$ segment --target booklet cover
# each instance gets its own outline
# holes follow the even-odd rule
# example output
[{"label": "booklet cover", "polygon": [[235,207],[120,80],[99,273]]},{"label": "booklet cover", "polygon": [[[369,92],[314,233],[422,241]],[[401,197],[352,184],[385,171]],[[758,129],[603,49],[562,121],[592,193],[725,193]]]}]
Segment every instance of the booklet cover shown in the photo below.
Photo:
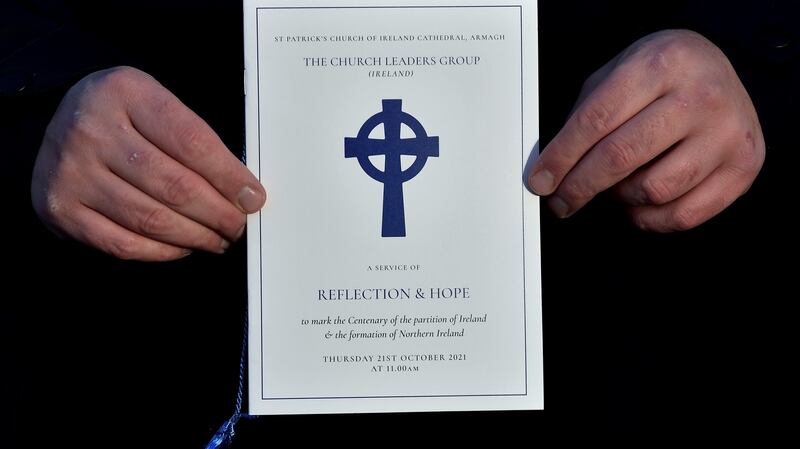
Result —
[{"label": "booklet cover", "polygon": [[541,294],[538,199],[524,188],[523,169],[538,141],[537,2],[463,1],[303,1],[245,0],[244,5],[247,164],[268,190],[267,206],[248,221],[249,309],[249,412],[254,414],[339,413],[455,410],[543,409]]}]

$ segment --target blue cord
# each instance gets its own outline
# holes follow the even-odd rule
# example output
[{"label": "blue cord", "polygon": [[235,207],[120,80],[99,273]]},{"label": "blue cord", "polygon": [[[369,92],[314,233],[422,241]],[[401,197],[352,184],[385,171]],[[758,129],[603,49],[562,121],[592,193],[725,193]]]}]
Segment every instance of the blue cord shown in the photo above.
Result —
[{"label": "blue cord", "polygon": [[241,417],[247,419],[252,418],[249,414],[241,412],[243,400],[244,383],[248,335],[248,319],[245,314],[244,327],[244,333],[241,353],[240,357],[239,378],[235,408],[232,416],[224,422],[213,436],[205,449],[221,449],[228,448],[233,441],[235,434],[235,427]]},{"label": "blue cord", "polygon": [[[205,449],[221,449],[228,448],[232,444],[235,433],[235,427],[240,418],[251,419],[255,417],[241,411],[243,401],[244,379],[248,337],[248,317],[246,312],[244,320],[244,329],[242,347],[240,358],[239,375],[239,380],[235,407],[233,415],[220,426],[207,445]],[[246,165],[246,149],[243,148],[241,160]]]}]

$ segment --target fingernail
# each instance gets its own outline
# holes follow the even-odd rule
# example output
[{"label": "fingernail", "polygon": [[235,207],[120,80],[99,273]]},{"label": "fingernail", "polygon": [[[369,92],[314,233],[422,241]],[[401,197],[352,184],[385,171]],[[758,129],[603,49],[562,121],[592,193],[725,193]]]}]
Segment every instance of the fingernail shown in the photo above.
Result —
[{"label": "fingernail", "polygon": [[222,239],[220,245],[220,247],[223,253],[229,248],[231,244],[228,240],[224,239]]},{"label": "fingernail", "polygon": [[246,224],[240,227],[235,236],[235,239],[233,239],[237,241],[240,239],[244,232],[246,227]]},{"label": "fingernail", "polygon": [[556,196],[549,199],[549,205],[553,213],[559,218],[565,218],[569,216],[569,206],[559,197]]},{"label": "fingernail", "polygon": [[546,195],[552,192],[554,188],[554,176],[548,169],[541,169],[533,174],[530,179],[530,187],[537,195]]},{"label": "fingernail", "polygon": [[252,213],[258,211],[263,206],[265,199],[261,193],[246,185],[240,192],[238,196],[238,201],[241,208],[247,213]]},{"label": "fingernail", "polygon": [[178,259],[181,259],[186,257],[192,254],[192,250],[185,249],[183,250],[182,250],[180,255],[179,255]]}]

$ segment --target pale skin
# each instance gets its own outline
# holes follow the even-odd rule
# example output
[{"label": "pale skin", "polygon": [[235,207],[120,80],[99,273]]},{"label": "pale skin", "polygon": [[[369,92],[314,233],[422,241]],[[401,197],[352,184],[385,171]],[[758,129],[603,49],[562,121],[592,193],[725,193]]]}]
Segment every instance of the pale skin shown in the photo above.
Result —
[{"label": "pale skin", "polygon": [[148,261],[162,261],[180,258],[197,249],[221,254],[243,234],[247,214],[257,211],[265,204],[266,192],[249,170],[230,152],[207,124],[149,75],[132,68],[120,67],[91,74],[79,82],[67,93],[46,131],[34,169],[32,184],[32,199],[35,210],[50,228],[120,258]]},{"label": "pale skin", "polygon": [[[571,117],[535,163],[529,178],[530,189],[545,197],[556,216],[565,218],[575,213],[597,194],[610,188],[628,206],[633,223],[643,229],[661,232],[690,229],[718,214],[749,188],[763,164],[766,149],[757,116],[748,95],[724,54],[704,37],[690,31],[662,31],[639,40],[587,79]],[[52,230],[124,259],[163,261],[182,258],[194,250],[222,253],[243,234],[246,214],[259,210],[266,203],[266,191],[244,165],[233,156],[210,127],[149,75],[132,68],[121,67],[93,73],[74,86],[62,101],[46,132],[33,173],[32,198],[35,211]]]},{"label": "pale skin", "polygon": [[662,232],[691,229],[715,216],[748,190],[762,166],[765,158],[765,144],[756,112],[747,93],[725,55],[709,41],[695,32],[671,30],[652,34],[636,42],[592,75],[585,83],[573,112],[562,129],[547,146],[531,170],[529,185],[537,194],[544,196],[553,213],[560,218],[570,217],[599,193],[610,189],[626,204],[633,223],[641,229]]}]

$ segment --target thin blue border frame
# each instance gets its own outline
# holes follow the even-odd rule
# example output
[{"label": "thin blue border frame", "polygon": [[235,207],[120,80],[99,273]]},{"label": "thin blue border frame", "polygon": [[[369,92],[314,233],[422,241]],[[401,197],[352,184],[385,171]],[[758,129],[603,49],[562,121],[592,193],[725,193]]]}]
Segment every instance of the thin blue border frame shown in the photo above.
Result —
[{"label": "thin blue border frame", "polygon": [[[523,397],[528,395],[527,324],[527,296],[525,246],[525,220],[524,189],[521,194],[522,200],[523,246],[522,250],[523,266],[523,285],[524,381],[525,393],[426,395],[349,396],[293,397],[264,397],[264,364],[263,313],[264,309],[263,278],[263,266],[262,211],[259,211],[259,262],[260,304],[261,314],[260,321],[261,379],[261,400],[307,400],[344,399],[381,399],[404,398],[441,398],[464,397]],[[519,12],[520,24],[520,106],[521,154],[524,159],[524,93],[523,10],[522,5],[431,5],[409,6],[352,6],[330,7],[256,7],[256,57],[257,103],[258,124],[259,180],[263,179],[261,169],[261,152],[260,69],[260,58],[259,19],[261,10],[339,9],[412,9],[453,8],[517,8]]]}]

